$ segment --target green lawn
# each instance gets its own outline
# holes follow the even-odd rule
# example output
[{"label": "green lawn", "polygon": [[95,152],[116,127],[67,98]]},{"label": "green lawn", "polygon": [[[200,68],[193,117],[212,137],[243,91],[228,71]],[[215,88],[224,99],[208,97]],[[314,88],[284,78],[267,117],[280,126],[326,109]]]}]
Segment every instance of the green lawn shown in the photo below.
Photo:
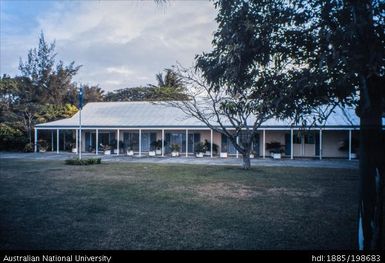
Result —
[{"label": "green lawn", "polygon": [[0,192],[0,249],[351,249],[355,249],[358,177],[357,170],[272,167],[255,167],[248,172],[235,167],[187,165],[169,165],[112,163],[90,166],[69,166],[60,161],[26,161],[1,159]]}]

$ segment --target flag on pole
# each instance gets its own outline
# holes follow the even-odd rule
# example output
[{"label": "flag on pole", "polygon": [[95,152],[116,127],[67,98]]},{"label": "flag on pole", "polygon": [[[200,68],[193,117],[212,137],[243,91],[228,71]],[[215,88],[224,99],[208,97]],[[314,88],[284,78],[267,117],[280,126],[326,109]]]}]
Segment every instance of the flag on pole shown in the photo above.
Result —
[{"label": "flag on pole", "polygon": [[79,90],[79,109],[82,109],[83,103],[83,90],[82,85]]}]

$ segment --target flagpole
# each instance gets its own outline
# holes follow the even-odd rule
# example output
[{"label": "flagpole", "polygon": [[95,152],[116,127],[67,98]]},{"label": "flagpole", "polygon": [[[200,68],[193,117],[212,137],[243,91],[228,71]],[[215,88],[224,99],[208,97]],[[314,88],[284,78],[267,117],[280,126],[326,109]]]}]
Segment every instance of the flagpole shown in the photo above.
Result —
[{"label": "flagpole", "polygon": [[81,120],[82,122],[81,115],[82,111],[83,95],[83,91],[82,86],[80,86],[79,97],[79,145],[78,149],[79,157],[80,161],[82,158],[82,153],[81,149],[82,143],[82,127]]}]

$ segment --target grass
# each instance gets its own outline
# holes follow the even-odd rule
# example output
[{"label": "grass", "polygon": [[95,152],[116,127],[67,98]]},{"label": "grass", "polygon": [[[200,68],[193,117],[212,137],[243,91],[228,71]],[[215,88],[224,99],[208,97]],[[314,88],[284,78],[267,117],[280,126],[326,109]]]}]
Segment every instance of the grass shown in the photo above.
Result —
[{"label": "grass", "polygon": [[255,167],[247,172],[236,167],[220,166],[137,164],[127,163],[105,163],[95,166],[69,166],[60,161],[28,161],[1,159],[0,181],[0,249],[281,249],[355,249],[358,174],[357,170],[272,167]]}]

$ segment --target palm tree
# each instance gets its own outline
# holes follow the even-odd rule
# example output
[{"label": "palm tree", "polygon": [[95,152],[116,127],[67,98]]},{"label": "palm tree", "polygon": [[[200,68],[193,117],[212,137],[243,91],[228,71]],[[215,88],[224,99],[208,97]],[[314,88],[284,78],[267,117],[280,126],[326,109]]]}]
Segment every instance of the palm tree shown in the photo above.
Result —
[{"label": "palm tree", "polygon": [[184,91],[185,91],[182,81],[178,74],[171,69],[165,69],[165,75],[159,73],[156,75],[157,85],[148,84],[150,87],[154,89],[153,100],[186,100],[187,98]]}]

